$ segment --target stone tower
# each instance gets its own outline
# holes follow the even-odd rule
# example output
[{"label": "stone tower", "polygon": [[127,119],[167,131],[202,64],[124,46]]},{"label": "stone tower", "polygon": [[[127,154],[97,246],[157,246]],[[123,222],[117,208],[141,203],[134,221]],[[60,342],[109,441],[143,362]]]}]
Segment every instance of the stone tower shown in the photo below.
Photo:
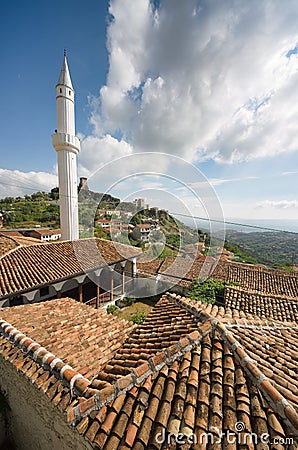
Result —
[{"label": "stone tower", "polygon": [[64,50],[64,58],[60,75],[56,88],[56,101],[57,123],[57,128],[52,136],[52,144],[56,151],[58,156],[59,199],[60,207],[60,220],[62,240],[74,240],[79,238],[78,211],[77,163],[77,155],[80,150],[80,141],[75,135],[75,114],[74,93],[67,62],[66,53]]}]

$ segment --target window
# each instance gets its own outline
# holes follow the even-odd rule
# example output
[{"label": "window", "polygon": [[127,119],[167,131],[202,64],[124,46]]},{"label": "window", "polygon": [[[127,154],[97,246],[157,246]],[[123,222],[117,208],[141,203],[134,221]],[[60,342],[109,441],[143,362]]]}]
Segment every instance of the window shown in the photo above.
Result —
[{"label": "window", "polygon": [[47,286],[40,289],[40,297],[43,297],[49,295],[49,287]]},{"label": "window", "polygon": [[60,88],[60,93],[62,93],[62,88]]},{"label": "window", "polygon": [[69,95],[71,96],[71,91],[69,91]]}]

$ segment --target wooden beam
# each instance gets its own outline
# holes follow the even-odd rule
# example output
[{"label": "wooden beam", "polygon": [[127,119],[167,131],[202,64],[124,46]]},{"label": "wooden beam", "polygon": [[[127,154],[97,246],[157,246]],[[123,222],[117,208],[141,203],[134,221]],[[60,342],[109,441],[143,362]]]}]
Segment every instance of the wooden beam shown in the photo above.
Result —
[{"label": "wooden beam", "polygon": [[114,286],[113,271],[111,271],[111,276],[110,291],[110,301],[113,301],[114,299]]},{"label": "wooden beam", "polygon": [[96,309],[98,309],[100,304],[100,288],[99,284],[97,284],[96,295]]},{"label": "wooden beam", "polygon": [[81,283],[80,282],[78,286],[79,294],[79,302],[82,303],[83,303],[83,284]]}]

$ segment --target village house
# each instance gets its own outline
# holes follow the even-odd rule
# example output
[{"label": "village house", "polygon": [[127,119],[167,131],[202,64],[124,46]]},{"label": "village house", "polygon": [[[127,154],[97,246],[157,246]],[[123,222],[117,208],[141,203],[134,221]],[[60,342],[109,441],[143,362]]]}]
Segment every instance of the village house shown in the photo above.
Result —
[{"label": "village house", "polygon": [[44,242],[45,241],[56,241],[60,239],[61,239],[61,230],[59,229],[52,230],[50,229],[35,229],[27,232],[26,235],[40,240]]},{"label": "village house", "polygon": [[122,213],[120,210],[116,209],[111,209],[113,210],[107,210],[106,209],[105,214],[112,217],[113,218],[117,218],[119,219],[121,217]]},{"label": "village house", "polygon": [[108,292],[111,302],[116,294],[124,295],[125,291],[129,287],[129,283],[125,284],[127,276],[129,280],[136,275],[136,259],[140,254],[140,249],[102,239],[91,238],[87,239],[23,246],[11,242],[12,248],[0,258],[0,306],[10,306],[47,300],[63,296],[69,296],[81,302],[89,302],[93,300],[98,307],[102,293]]},{"label": "village house", "polygon": [[160,230],[158,223],[154,222],[152,223],[143,223],[135,226],[133,230],[133,238],[138,241],[147,242],[149,242],[150,233],[153,231],[157,231]]},{"label": "village house", "polygon": [[110,220],[106,219],[100,219],[95,222],[95,226],[99,226],[106,230],[106,231],[111,232],[111,228],[112,229],[120,231],[122,230],[122,225],[123,225],[121,220],[113,219]]}]

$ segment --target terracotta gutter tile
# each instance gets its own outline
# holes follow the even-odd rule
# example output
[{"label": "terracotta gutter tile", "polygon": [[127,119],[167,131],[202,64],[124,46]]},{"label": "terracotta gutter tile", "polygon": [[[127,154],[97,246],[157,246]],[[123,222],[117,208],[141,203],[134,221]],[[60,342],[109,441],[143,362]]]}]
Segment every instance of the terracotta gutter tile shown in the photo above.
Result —
[{"label": "terracotta gutter tile", "polygon": [[128,415],[123,412],[119,414],[119,416],[117,421],[113,429],[113,435],[115,435],[118,437],[117,441],[118,441],[124,436],[126,427],[128,422]]},{"label": "terracotta gutter tile", "polygon": [[118,413],[114,411],[109,411],[111,412],[108,412],[104,421],[101,426],[101,430],[102,430],[107,434],[109,434],[111,431],[115,422]]},{"label": "terracotta gutter tile", "polygon": [[61,400],[58,406],[62,411],[66,411],[66,410],[70,403],[71,399],[70,393],[68,392],[67,391]]},{"label": "terracotta gutter tile", "polygon": [[94,442],[97,446],[98,444],[99,449],[103,449],[108,437],[109,436],[105,433],[101,431],[95,436],[93,443]]},{"label": "terracotta gutter tile", "polygon": [[94,442],[93,441],[99,429],[100,425],[97,421],[93,421],[91,425],[88,429],[88,430],[85,435],[86,438],[89,439],[90,442]]},{"label": "terracotta gutter tile", "polygon": [[76,428],[78,432],[80,435],[84,435],[88,428],[89,424],[89,419],[88,417],[84,417],[76,426]]},{"label": "terracotta gutter tile", "polygon": [[44,393],[46,393],[50,386],[53,385],[56,379],[54,376],[50,376],[48,380],[44,381],[41,385],[41,389],[42,389]]},{"label": "terracotta gutter tile", "polygon": [[138,431],[138,427],[132,423],[130,423],[127,427],[126,433],[125,436],[125,442],[126,444],[130,449],[133,445]]},{"label": "terracotta gutter tile", "polygon": [[46,394],[50,400],[52,400],[56,394],[56,392],[60,384],[61,383],[57,380],[46,392]]}]

